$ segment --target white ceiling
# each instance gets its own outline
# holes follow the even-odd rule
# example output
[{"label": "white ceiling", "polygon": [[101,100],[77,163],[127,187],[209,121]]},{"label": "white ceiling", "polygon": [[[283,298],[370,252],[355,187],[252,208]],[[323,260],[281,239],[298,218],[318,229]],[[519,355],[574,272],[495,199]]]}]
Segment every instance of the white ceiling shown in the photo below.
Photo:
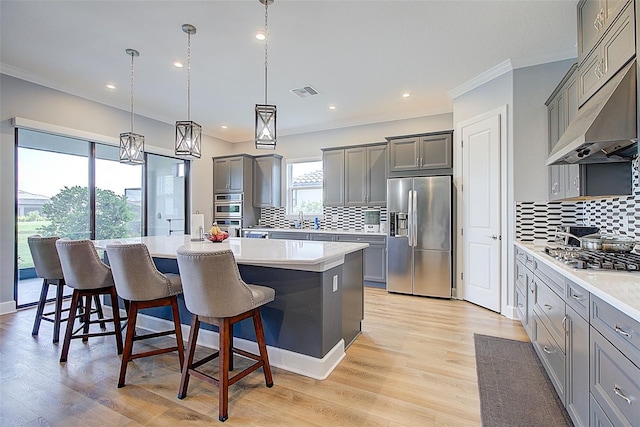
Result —
[{"label": "white ceiling", "polygon": [[[508,59],[516,67],[576,57],[576,0],[433,1],[356,1],[276,0],[269,8],[269,58],[268,102],[278,106],[278,134],[282,135],[452,112],[452,101],[448,92]],[[1,72],[129,111],[130,58],[124,49],[135,48],[142,54],[135,61],[135,112],[168,123],[187,119],[187,71],[171,65],[175,59],[186,61],[187,35],[180,29],[185,22],[198,27],[191,41],[192,86],[191,119],[201,124],[205,133],[231,142],[252,140],[255,104],[264,102],[264,43],[254,39],[254,33],[264,27],[264,7],[257,0],[207,1],[0,1],[1,35]],[[311,85],[321,93],[315,97],[297,98],[289,89]],[[117,90],[107,91],[105,83],[115,83]],[[408,99],[401,96],[406,90],[412,94]]]}]

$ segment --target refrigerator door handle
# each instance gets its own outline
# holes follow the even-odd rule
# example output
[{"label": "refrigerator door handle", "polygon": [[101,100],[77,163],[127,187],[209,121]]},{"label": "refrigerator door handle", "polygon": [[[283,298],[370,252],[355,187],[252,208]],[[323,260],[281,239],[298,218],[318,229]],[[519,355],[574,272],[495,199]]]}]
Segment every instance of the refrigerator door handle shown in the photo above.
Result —
[{"label": "refrigerator door handle", "polygon": [[412,212],[413,206],[413,191],[409,189],[408,193],[407,220],[407,240],[410,247],[414,246],[412,239],[413,235],[412,231],[413,225],[413,216]]},{"label": "refrigerator door handle", "polygon": [[417,245],[417,224],[418,220],[417,216],[418,210],[418,195],[416,190],[413,190],[412,204],[412,216],[413,214],[412,223],[412,238],[413,246],[416,247]]}]

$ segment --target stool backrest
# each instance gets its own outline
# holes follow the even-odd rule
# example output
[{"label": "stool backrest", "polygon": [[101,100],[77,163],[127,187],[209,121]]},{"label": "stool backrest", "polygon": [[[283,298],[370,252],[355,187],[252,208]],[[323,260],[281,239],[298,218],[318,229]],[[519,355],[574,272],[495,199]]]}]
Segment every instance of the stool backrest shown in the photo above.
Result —
[{"label": "stool backrest", "polygon": [[108,244],[106,248],[109,263],[111,267],[117,292],[123,299],[133,301],[147,301],[167,297],[175,294],[170,281],[166,276],[158,271],[151,257],[145,244],[140,243],[136,244]]},{"label": "stool backrest", "polygon": [[59,256],[66,284],[75,289],[97,289],[114,285],[111,269],[101,261],[93,244],[90,240],[67,240],[61,239],[56,242],[56,246]]},{"label": "stool backrest", "polygon": [[177,252],[178,265],[182,282],[185,305],[191,313],[201,316],[218,318],[234,316],[255,308],[252,290],[242,281],[232,250],[227,250],[216,252],[203,252],[191,251],[185,246],[181,246]]},{"label": "stool backrest", "polygon": [[29,247],[35,267],[37,276],[44,279],[53,280],[60,280],[64,278],[62,269],[55,242],[60,239],[58,236],[52,237],[43,237],[39,235],[32,235],[27,238]]}]

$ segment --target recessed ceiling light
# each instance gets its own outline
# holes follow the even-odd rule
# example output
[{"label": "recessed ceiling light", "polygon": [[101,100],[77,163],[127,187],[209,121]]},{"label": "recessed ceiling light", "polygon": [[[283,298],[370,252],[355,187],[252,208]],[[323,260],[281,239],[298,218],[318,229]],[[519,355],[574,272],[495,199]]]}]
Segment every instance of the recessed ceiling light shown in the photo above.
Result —
[{"label": "recessed ceiling light", "polygon": [[183,68],[184,64],[183,66],[182,62],[178,61],[174,61],[173,64],[176,68]]},{"label": "recessed ceiling light", "polygon": [[106,84],[106,88],[110,90],[115,90],[116,88],[116,86],[112,84]]},{"label": "recessed ceiling light", "polygon": [[255,37],[256,39],[261,41],[266,39],[266,33],[265,35],[264,31],[261,30],[256,32]]},{"label": "recessed ceiling light", "polygon": [[402,94],[402,97],[407,98],[411,96],[412,95],[408,92],[406,92]]},{"label": "recessed ceiling light", "polygon": [[335,110],[336,108],[336,106],[334,105],[330,105],[329,108],[331,110]]},{"label": "recessed ceiling light", "polygon": [[222,129],[226,129],[229,127],[226,125],[222,125],[221,127]]}]

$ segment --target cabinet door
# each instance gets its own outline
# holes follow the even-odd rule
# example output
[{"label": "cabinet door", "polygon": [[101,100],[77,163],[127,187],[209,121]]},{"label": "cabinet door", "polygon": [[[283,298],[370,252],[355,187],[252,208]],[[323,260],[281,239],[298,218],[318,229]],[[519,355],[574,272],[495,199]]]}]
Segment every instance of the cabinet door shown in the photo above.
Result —
[{"label": "cabinet door", "polygon": [[558,140],[560,135],[559,130],[559,111],[558,107],[557,98],[554,98],[551,102],[548,107],[549,144],[550,151],[554,147]]},{"label": "cabinet door", "polygon": [[244,188],[243,176],[244,168],[243,169],[244,161],[244,157],[240,157],[236,158],[229,158],[229,191],[236,192],[242,192]]},{"label": "cabinet door", "polygon": [[361,206],[366,205],[366,190],[367,168],[366,160],[367,160],[366,147],[359,147],[344,150],[345,178],[345,205],[350,206]]},{"label": "cabinet door", "polygon": [[229,159],[214,159],[214,193],[224,193],[229,191],[230,167]]},{"label": "cabinet door", "polygon": [[266,157],[254,158],[253,183],[253,207],[267,207],[272,206],[272,188],[273,184],[272,179],[272,173],[273,159]]},{"label": "cabinet door", "polygon": [[419,137],[409,138],[391,140],[389,144],[390,155],[389,156],[389,170],[390,172],[414,170],[419,168]]},{"label": "cabinet door", "polygon": [[566,87],[564,91],[565,95],[565,99],[566,113],[567,120],[565,129],[572,122],[578,111],[578,98],[577,75],[577,69],[575,69],[572,76],[566,84]]},{"label": "cabinet door", "polygon": [[566,172],[565,175],[565,198],[580,197],[580,165],[576,164],[572,164],[570,165],[565,165],[564,167]]},{"label": "cabinet door", "polygon": [[364,280],[379,282],[386,282],[386,249],[385,245],[375,245],[371,244],[364,252]]},{"label": "cabinet door", "polygon": [[420,138],[420,165],[421,169],[431,169],[452,168],[452,138],[450,134],[445,134],[443,135],[435,135],[423,137]]},{"label": "cabinet door", "polygon": [[323,206],[344,206],[344,185],[345,181],[344,150],[328,150],[323,152]]},{"label": "cabinet door", "polygon": [[533,278],[533,274],[529,271],[527,274],[527,279],[526,312],[526,322],[525,329],[531,341],[535,341],[533,330],[534,306],[536,298],[536,291]]},{"label": "cabinet door", "polygon": [[550,182],[549,180],[550,187],[549,190],[549,200],[557,200],[565,198],[565,179],[566,171],[564,165],[553,165],[549,167]]},{"label": "cabinet door", "polygon": [[589,362],[589,352],[590,348],[589,339],[589,325],[587,321],[580,316],[571,307],[566,306],[566,319],[565,324],[567,329],[566,342],[566,376],[565,399],[565,406],[575,426],[582,426],[587,427],[589,423],[590,408],[589,407],[589,371],[590,367]]},{"label": "cabinet door", "polygon": [[604,18],[605,10],[604,0],[583,0],[577,5],[578,19],[578,54],[579,58],[583,58],[596,44],[598,40],[604,33]]},{"label": "cabinet door", "polygon": [[386,145],[367,147],[367,164],[368,168],[367,193],[367,203],[371,206],[386,206],[386,182],[387,176]]}]

